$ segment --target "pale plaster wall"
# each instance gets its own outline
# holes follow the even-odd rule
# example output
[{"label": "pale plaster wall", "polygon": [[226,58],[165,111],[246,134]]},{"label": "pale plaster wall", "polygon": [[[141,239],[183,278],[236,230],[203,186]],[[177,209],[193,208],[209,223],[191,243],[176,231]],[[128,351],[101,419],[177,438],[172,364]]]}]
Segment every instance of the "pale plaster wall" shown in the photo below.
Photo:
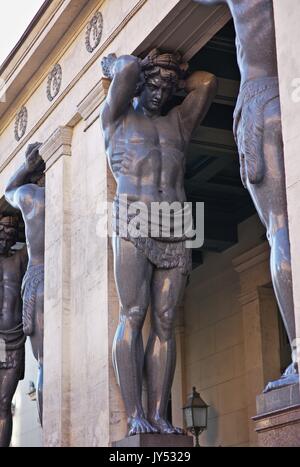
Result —
[{"label": "pale plaster wall", "polygon": [[19,384],[13,400],[15,407],[15,413],[13,419],[13,432],[11,444],[12,447],[42,447],[42,431],[39,422],[36,402],[31,400],[28,394],[30,381],[34,382],[36,385],[37,371],[37,363],[33,356],[30,341],[27,340],[26,345],[25,378]]},{"label": "pale plaster wall", "polygon": [[209,412],[208,430],[201,437],[201,444],[211,446],[232,446],[247,445],[249,441],[247,398],[245,356],[242,307],[239,301],[240,289],[239,278],[232,265],[232,260],[262,242],[264,230],[257,217],[253,216],[239,226],[239,243],[221,254],[213,253],[204,253],[204,264],[193,271],[186,293],[184,308],[185,338],[185,353],[186,391],[191,392],[192,386],[196,386],[206,403],[210,405]]},{"label": "pale plaster wall", "polygon": [[76,446],[88,445],[92,446],[107,445],[109,441],[109,433],[107,429],[109,422],[109,407],[107,403],[109,387],[108,380],[108,367],[110,359],[108,352],[107,275],[107,239],[99,236],[97,232],[97,225],[99,218],[99,203],[106,201],[106,160],[102,149],[100,126],[98,121],[89,129],[87,133],[83,133],[83,122],[75,127],[73,135],[72,156],[71,262],[71,338],[70,342],[71,354],[71,445]]}]

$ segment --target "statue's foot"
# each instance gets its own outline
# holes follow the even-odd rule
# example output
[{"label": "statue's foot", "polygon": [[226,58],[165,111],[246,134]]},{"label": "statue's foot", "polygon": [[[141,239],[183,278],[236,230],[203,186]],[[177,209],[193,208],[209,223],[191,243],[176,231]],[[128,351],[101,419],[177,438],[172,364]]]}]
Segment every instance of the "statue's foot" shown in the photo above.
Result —
[{"label": "statue's foot", "polygon": [[294,384],[299,383],[299,375],[296,367],[294,363],[292,363],[285,371],[281,377],[277,380],[269,382],[265,388],[263,392],[266,393],[275,389],[277,389]]},{"label": "statue's foot", "polygon": [[175,427],[168,421],[162,418],[158,418],[160,419],[151,420],[151,424],[156,427],[160,434],[177,434],[181,435],[184,433],[182,429],[177,427]]},{"label": "statue's foot", "polygon": [[129,419],[128,424],[128,436],[133,436],[137,434],[148,433],[156,433],[156,434],[160,431],[156,428],[149,422],[143,417],[134,417]]}]

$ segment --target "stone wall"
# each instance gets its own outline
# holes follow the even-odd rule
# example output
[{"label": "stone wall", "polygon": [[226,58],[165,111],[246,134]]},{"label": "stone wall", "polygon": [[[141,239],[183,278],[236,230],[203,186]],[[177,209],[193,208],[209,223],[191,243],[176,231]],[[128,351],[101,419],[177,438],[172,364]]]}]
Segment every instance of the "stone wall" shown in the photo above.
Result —
[{"label": "stone wall", "polygon": [[[263,374],[262,349],[264,337],[259,313],[254,297],[248,300],[249,304],[245,306],[240,299],[244,286],[233,262],[244,253],[257,247],[261,248],[264,230],[257,217],[255,216],[239,225],[239,243],[222,254],[204,253],[204,264],[193,271],[186,295],[184,306],[185,356],[186,392],[191,392],[192,386],[196,386],[201,396],[209,406],[208,430],[201,437],[201,444],[211,446],[239,446],[256,445],[254,426],[250,418],[256,414],[255,405],[255,396],[262,391],[270,374]],[[260,267],[254,263],[252,275],[248,288],[254,290],[259,283],[269,282],[268,269],[268,250],[262,272]],[[276,308],[273,297],[272,315],[276,321]],[[258,386],[251,386],[252,377],[258,381]],[[275,327],[270,319],[271,326]]]}]

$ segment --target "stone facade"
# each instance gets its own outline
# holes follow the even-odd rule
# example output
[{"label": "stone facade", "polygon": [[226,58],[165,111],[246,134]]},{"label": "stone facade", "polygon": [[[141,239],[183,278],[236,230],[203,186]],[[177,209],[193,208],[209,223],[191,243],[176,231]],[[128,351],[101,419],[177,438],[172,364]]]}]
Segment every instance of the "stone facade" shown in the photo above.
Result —
[{"label": "stone facade", "polygon": [[[113,52],[117,54],[141,53],[156,45],[167,48],[179,48],[187,61],[229,20],[229,12],[221,6],[209,11],[188,0],[167,0],[157,5],[157,0],[54,0],[35,24],[15,53],[0,71],[7,84],[6,102],[0,103],[0,198],[8,178],[22,161],[27,144],[36,141],[43,142],[41,153],[46,163],[45,327],[45,395],[43,440],[44,446],[108,446],[125,435],[126,424],[124,408],[114,376],[111,360],[111,347],[118,319],[118,300],[114,284],[112,253],[109,238],[101,236],[99,223],[109,222],[101,213],[101,203],[112,200],[115,186],[107,166],[99,120],[99,111],[107,93],[109,82],[101,77],[100,62],[102,57]],[[183,427],[181,407],[195,384],[209,406],[209,430],[200,437],[204,445],[251,446],[258,444],[252,417],[256,414],[255,399],[269,379],[278,376],[280,369],[278,350],[276,306],[268,272],[268,249],[262,239],[264,232],[256,216],[240,224],[239,241],[236,246],[219,255],[209,253],[204,265],[194,270],[180,311],[176,330],[178,358],[172,397],[173,422]],[[289,161],[286,168],[295,289],[294,294],[299,331],[300,303],[297,294],[300,272],[297,260],[298,200],[299,170],[295,161],[298,135],[294,108],[283,84],[295,77],[291,57],[286,67],[287,54],[283,45],[294,39],[295,52],[294,59],[297,64],[297,14],[288,15],[278,0],[274,0],[278,34],[278,48],[282,87],[285,146]],[[49,100],[49,77],[58,63],[61,71],[60,80],[52,89]],[[24,107],[27,113],[26,123],[18,124],[18,139],[15,134],[17,117]],[[290,38],[286,40],[282,17],[296,25],[289,30]],[[15,430],[14,445],[20,444]],[[299,5],[294,4],[295,10],[300,17]]]}]

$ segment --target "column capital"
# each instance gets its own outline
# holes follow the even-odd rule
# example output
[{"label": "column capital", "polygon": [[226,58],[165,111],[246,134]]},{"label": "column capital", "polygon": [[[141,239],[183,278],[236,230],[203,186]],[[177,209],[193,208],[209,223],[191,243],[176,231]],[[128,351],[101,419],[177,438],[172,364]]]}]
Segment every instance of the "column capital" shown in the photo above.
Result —
[{"label": "column capital", "polygon": [[235,258],[232,262],[234,268],[236,272],[240,274],[257,265],[264,262],[269,260],[270,251],[268,243],[265,242],[255,247],[243,254]]},{"label": "column capital", "polygon": [[272,288],[270,288],[262,286],[257,286],[251,290],[243,292],[239,295],[239,301],[242,306],[250,303],[254,301],[260,301],[266,298],[274,297],[274,293]]},{"label": "column capital", "polygon": [[106,78],[101,78],[100,80],[82,101],[77,105],[77,109],[79,113],[84,120],[86,124],[85,131],[98,119],[99,115],[99,109],[102,103],[105,99],[108,93],[109,88],[111,81]]},{"label": "column capital", "polygon": [[71,156],[71,151],[73,128],[65,126],[59,126],[55,131],[43,145],[40,149],[40,155],[44,160],[46,164],[46,171],[50,169],[59,159],[60,157],[65,156]]}]

